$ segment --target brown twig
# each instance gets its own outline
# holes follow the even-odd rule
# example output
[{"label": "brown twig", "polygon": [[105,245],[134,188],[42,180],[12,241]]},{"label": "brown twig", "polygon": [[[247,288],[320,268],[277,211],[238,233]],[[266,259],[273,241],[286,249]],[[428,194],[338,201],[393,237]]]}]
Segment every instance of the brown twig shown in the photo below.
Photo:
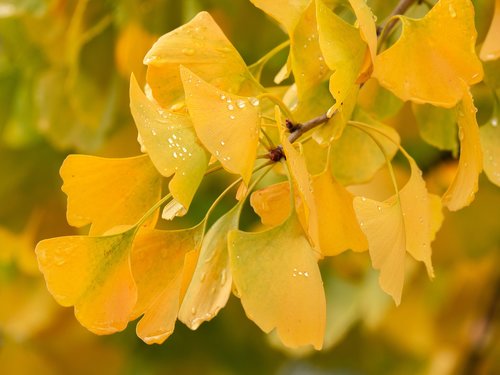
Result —
[{"label": "brown twig", "polygon": [[326,114],[326,113],[319,116],[301,124],[294,124],[288,121],[287,120],[287,124],[289,123],[293,126],[289,127],[291,131],[290,135],[288,139],[290,143],[294,142],[302,135],[308,131],[322,124],[327,122],[329,119]]}]

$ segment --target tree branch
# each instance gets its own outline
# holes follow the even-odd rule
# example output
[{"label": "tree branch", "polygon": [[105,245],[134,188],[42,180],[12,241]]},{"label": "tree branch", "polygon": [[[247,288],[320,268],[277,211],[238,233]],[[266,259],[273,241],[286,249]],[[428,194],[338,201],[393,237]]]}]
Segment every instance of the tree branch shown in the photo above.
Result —
[{"label": "tree branch", "polygon": [[287,128],[291,131],[290,135],[288,139],[290,143],[294,142],[302,135],[308,131],[322,124],[327,122],[329,119],[325,113],[304,123],[300,124],[294,124],[287,119]]}]

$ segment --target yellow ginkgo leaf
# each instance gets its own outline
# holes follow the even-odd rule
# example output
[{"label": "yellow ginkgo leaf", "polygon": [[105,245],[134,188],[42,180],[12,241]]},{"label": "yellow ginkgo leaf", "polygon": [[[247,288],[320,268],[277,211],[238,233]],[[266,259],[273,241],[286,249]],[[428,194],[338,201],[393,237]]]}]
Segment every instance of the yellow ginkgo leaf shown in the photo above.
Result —
[{"label": "yellow ginkgo leaf", "polygon": [[495,11],[491,23],[490,28],[481,48],[480,54],[480,58],[484,61],[489,61],[498,59],[500,56],[500,0],[495,0]]},{"label": "yellow ginkgo leaf", "polygon": [[239,203],[223,216],[216,221],[208,231],[205,236],[202,243],[197,265],[188,288],[186,292],[179,313],[179,319],[190,328],[194,330],[198,328],[203,322],[211,320],[226,303],[231,292],[232,280],[232,275],[229,261],[227,236],[229,231],[237,228],[241,210],[241,203]]},{"label": "yellow ginkgo leaf", "polygon": [[130,253],[135,233],[135,227],[121,233],[99,237],[81,236],[71,236],[54,238],[42,241],[37,245],[36,250],[40,269],[45,277],[47,287],[58,303],[64,306],[74,306],[76,316],[82,325],[96,334],[110,334],[125,329],[137,299],[137,289],[132,275],[130,263]]},{"label": "yellow ginkgo leaf", "polygon": [[374,76],[378,79],[381,84],[405,101],[410,100],[417,103],[426,103],[449,108],[453,107],[463,97],[463,82],[470,85],[481,81],[483,74],[482,66],[475,53],[475,42],[477,33],[474,27],[474,9],[472,3],[468,0],[439,0],[424,18],[417,20],[402,16],[398,16],[403,26],[401,38],[391,47],[377,56],[375,60]]},{"label": "yellow ginkgo leaf", "polygon": [[311,0],[276,0],[272,1],[262,0],[250,0],[252,4],[259,8],[277,21],[281,25],[282,25],[288,34],[292,34],[302,14],[311,2]]},{"label": "yellow ginkgo leaf", "polygon": [[327,65],[334,72],[330,79],[330,91],[336,101],[333,107],[328,111],[332,113],[340,107],[351,91],[355,88],[358,78],[364,67],[367,51],[367,46],[361,37],[359,30],[346,22],[329,9],[322,0],[316,1],[317,20],[318,24],[319,42]]},{"label": "yellow ginkgo leaf", "polygon": [[360,197],[354,198],[354,208],[360,225],[368,240],[369,251],[373,267],[380,270],[379,282],[384,291],[393,297],[394,301],[399,305],[402,293],[404,281],[404,271],[406,252],[410,253],[414,258],[425,263],[429,276],[433,276],[430,241],[434,236],[433,230],[436,205],[430,201],[420,170],[414,160],[407,155],[411,170],[411,175],[406,185],[397,194],[382,202]]},{"label": "yellow ginkgo leaf", "polygon": [[377,50],[377,34],[375,20],[374,16],[371,9],[367,4],[365,0],[349,0],[350,5],[353,9],[357,19],[358,26],[362,36],[363,40],[367,43],[369,50],[371,58],[373,64]]},{"label": "yellow ginkgo leaf", "polygon": [[495,109],[493,116],[488,123],[487,123],[480,128],[480,139],[484,154],[483,163],[484,161],[484,171],[490,181],[500,187],[500,128],[498,125],[498,109]]},{"label": "yellow ginkgo leaf", "polygon": [[294,213],[281,225],[264,232],[250,233],[235,231],[229,233],[229,248],[235,287],[247,315],[253,321],[267,334],[275,329],[285,346],[294,347],[313,345],[317,350],[322,349],[326,317],[326,303],[321,276],[314,253],[307,240],[297,217]]},{"label": "yellow ginkgo leaf", "polygon": [[239,54],[210,15],[206,12],[199,12],[191,21],[161,37],[153,46],[144,59],[144,63],[148,65],[147,80],[154,97],[162,107],[168,108],[177,102],[183,95],[183,88],[179,73],[179,66],[182,65],[187,67],[206,81],[223,90],[249,96],[254,95],[262,89],[250,74],[245,63]]},{"label": "yellow ginkgo leaf", "polygon": [[[118,225],[133,225],[160,199],[161,189],[161,177],[147,155],[118,159],[112,159],[81,155],[71,155],[66,158],[61,168],[60,173],[64,182],[62,189],[68,197],[67,216],[68,223],[73,226],[80,227],[91,223],[90,235],[99,235]],[[155,222],[156,215],[150,221]]]},{"label": "yellow ginkgo leaf", "polygon": [[198,250],[203,236],[204,227],[203,223],[191,229],[174,231],[144,230],[139,233],[134,243],[131,260],[133,275],[137,285],[138,297],[133,316],[144,314],[137,326],[136,330],[139,337],[149,344],[155,343],[160,344],[168,338],[173,332],[179,309],[182,277],[185,257],[187,253]]},{"label": "yellow ginkgo leaf", "polygon": [[290,214],[291,209],[290,204],[290,187],[288,182],[285,181],[280,183],[268,186],[253,192],[250,197],[250,203],[255,212],[259,215],[263,224],[274,227],[284,222]]},{"label": "yellow ginkgo leaf", "polygon": [[482,162],[483,158],[481,148],[479,128],[476,119],[476,111],[470,91],[466,87],[462,100],[457,106],[457,117],[459,133],[460,147],[460,157],[456,174],[451,184],[443,196],[443,203],[449,210],[454,211],[461,209],[471,203],[478,188],[478,177],[482,170]]},{"label": "yellow ginkgo leaf", "polygon": [[327,256],[331,256],[336,255],[348,249],[356,251],[363,251],[368,249],[368,244],[364,235],[361,230],[356,218],[353,207],[353,196],[339,183],[334,179],[328,167],[324,172],[313,177],[311,185],[316,209],[315,210],[317,217],[316,222],[318,226],[317,230],[319,246],[322,255]]},{"label": "yellow ginkgo leaf", "polygon": [[186,68],[181,67],[181,75],[185,90],[187,107],[197,135],[203,144],[221,163],[224,168],[232,173],[240,174],[246,183],[249,182],[255,160],[259,137],[260,121],[260,114],[258,108],[258,101],[254,98],[248,98],[235,95],[220,90],[204,81]]},{"label": "yellow ginkgo leaf", "polygon": [[198,187],[201,182],[207,167],[209,159],[209,154],[199,142],[190,119],[186,114],[179,112],[174,112],[163,109],[156,103],[148,99],[141,90],[133,75],[130,84],[130,108],[143,144],[154,165],[163,176],[168,177],[176,173],[169,183],[169,189],[175,199],[187,210]]}]

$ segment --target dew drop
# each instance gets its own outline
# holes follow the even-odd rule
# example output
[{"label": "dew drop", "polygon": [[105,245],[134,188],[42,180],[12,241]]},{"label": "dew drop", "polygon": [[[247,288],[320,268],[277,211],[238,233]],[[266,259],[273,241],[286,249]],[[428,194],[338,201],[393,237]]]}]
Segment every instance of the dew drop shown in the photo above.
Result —
[{"label": "dew drop", "polygon": [[177,158],[178,156],[176,152],[174,152],[173,155],[174,158]]},{"label": "dew drop", "polygon": [[229,108],[227,109],[231,111],[234,110],[234,106],[232,104],[228,104],[227,108]]},{"label": "dew drop", "polygon": [[225,100],[226,98],[227,97],[223,94],[221,94],[220,97],[221,100]]},{"label": "dew drop", "polygon": [[236,104],[238,107],[238,108],[242,109],[246,107],[244,106],[246,106],[244,101],[240,99],[238,99],[237,101],[236,99]]},{"label": "dew drop", "polygon": [[362,196],[364,197],[361,197],[361,200],[364,202],[366,202],[366,197]]},{"label": "dew drop", "polygon": [[191,310],[192,315],[195,315],[196,313],[196,308],[194,307],[192,307]]},{"label": "dew drop", "polygon": [[250,97],[252,98],[249,98],[250,103],[254,106],[258,106],[260,103],[259,99],[254,97]]},{"label": "dew drop", "polygon": [[204,272],[203,272],[200,277],[200,282],[203,282],[204,281],[206,277],[206,273]]},{"label": "dew drop", "polygon": [[220,142],[221,146],[224,146],[225,144],[225,143],[222,139]]},{"label": "dew drop", "polygon": [[452,5],[453,4],[449,4],[449,12],[451,17],[454,18],[457,16],[456,12]]},{"label": "dew drop", "polygon": [[235,119],[235,116],[234,115],[230,115],[230,119],[233,120]]},{"label": "dew drop", "polygon": [[151,132],[154,137],[155,135],[156,137],[157,133],[155,129],[151,129]]},{"label": "dew drop", "polygon": [[495,117],[496,118],[492,118],[490,122],[493,127],[497,127],[498,123],[498,119]]}]

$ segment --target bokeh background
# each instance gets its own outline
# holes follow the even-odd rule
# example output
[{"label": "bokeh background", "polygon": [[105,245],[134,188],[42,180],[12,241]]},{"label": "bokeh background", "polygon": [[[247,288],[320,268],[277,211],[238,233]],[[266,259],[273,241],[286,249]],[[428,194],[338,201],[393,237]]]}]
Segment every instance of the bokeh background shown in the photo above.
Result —
[{"label": "bokeh background", "polygon": [[[321,263],[329,307],[326,347],[322,352],[292,352],[282,347],[272,335],[266,336],[246,316],[235,296],[215,319],[193,332],[179,323],[173,335],[162,345],[148,346],[135,336],[135,322],[125,331],[108,337],[94,336],[78,324],[71,308],[59,307],[48,293],[34,257],[34,247],[40,239],[78,232],[65,223],[65,196],[60,189],[59,167],[68,153],[84,153],[113,158],[140,154],[136,131],[128,106],[128,81],[132,71],[144,83],[143,56],[159,36],[186,22],[202,9],[210,12],[249,65],[286,38],[281,30],[247,0],[0,0],[0,374],[333,374],[344,375],[371,374],[500,374],[500,196],[500,190],[481,175],[479,193],[471,206],[455,213],[445,212],[445,221],[432,247],[436,278],[430,282],[422,268],[409,263],[410,272],[399,309],[380,291],[367,254],[346,253]],[[400,105],[386,120],[402,134],[403,143],[423,168],[430,192],[442,193],[453,176],[455,163],[450,156],[422,142],[410,105]],[[488,88],[483,82],[473,89],[481,125],[492,116],[491,89],[498,90],[500,70],[498,60],[486,66],[490,79]],[[205,182],[192,206],[192,215],[172,225],[185,225],[201,216],[228,179],[217,175]],[[479,46],[490,26],[495,1],[477,0],[475,4]],[[398,2],[393,0],[367,1],[382,20]],[[265,72],[264,81],[269,83],[287,57],[283,52],[271,61]],[[371,184],[382,189],[387,182],[382,169]]]}]

